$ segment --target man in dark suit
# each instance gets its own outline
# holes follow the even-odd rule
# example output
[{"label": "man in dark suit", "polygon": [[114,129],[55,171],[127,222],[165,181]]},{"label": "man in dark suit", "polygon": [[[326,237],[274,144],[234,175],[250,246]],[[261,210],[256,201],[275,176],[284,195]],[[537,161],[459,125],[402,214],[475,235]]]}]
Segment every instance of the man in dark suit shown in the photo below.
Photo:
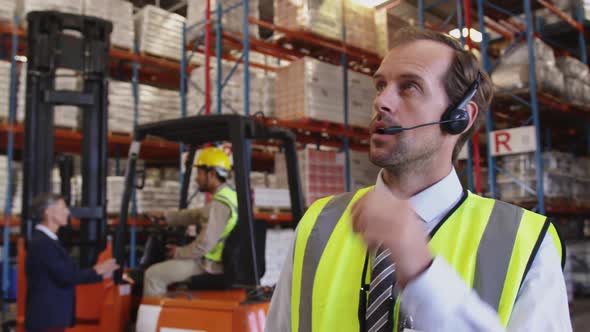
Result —
[{"label": "man in dark suit", "polygon": [[28,246],[26,261],[27,288],[25,322],[26,329],[30,332],[50,332],[63,331],[67,327],[73,326],[75,322],[75,286],[79,284],[100,282],[104,278],[109,276],[118,267],[113,258],[91,268],[82,270],[73,262],[65,250],[60,244],[56,235],[58,228],[67,224],[69,210],[61,196],[54,194],[41,194],[33,200],[32,205],[34,215],[42,218],[42,222],[37,225]]}]

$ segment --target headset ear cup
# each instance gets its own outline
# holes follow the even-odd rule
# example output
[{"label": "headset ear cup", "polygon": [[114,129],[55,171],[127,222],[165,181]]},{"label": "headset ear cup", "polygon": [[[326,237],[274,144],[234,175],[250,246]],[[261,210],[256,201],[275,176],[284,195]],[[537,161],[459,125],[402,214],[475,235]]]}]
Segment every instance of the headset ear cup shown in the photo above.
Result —
[{"label": "headset ear cup", "polygon": [[450,120],[455,120],[455,121],[442,124],[442,129],[448,133],[453,135],[457,135],[462,133],[467,127],[469,123],[469,116],[468,112],[464,109],[454,109],[447,112],[443,115],[443,121]]}]

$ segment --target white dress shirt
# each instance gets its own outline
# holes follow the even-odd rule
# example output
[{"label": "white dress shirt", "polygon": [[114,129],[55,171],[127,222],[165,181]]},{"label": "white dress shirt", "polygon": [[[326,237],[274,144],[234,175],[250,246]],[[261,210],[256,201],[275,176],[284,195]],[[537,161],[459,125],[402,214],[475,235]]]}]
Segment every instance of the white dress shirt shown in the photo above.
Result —
[{"label": "white dress shirt", "polygon": [[57,241],[58,239],[57,235],[50,230],[50,229],[45,226],[41,224],[37,224],[35,227],[35,229],[40,231],[44,233],[53,240]]},{"label": "white dress shirt", "polygon": [[[463,280],[446,261],[443,257],[436,257],[430,267],[406,286],[402,293],[402,309],[406,315],[411,316],[414,323],[414,329],[421,331],[557,331],[572,331],[564,279],[561,267],[561,262],[550,234],[546,235],[517,296],[516,302],[506,329],[502,326],[496,311],[480,299],[476,292],[467,286]],[[409,199],[419,217],[424,221],[425,232],[430,232],[461,199],[463,189],[454,168],[445,178]],[[290,331],[292,268],[293,248],[290,249],[272,299],[266,327],[267,331]],[[383,181],[380,173],[374,190],[389,192]]]}]

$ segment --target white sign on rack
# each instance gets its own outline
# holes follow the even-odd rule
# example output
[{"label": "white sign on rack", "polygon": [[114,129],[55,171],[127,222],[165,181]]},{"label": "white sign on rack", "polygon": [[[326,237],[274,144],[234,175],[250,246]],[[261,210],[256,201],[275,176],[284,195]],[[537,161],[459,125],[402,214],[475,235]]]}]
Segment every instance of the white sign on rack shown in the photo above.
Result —
[{"label": "white sign on rack", "polygon": [[[497,156],[515,154],[528,152],[532,152],[536,150],[536,134],[534,126],[523,126],[525,127],[520,127],[502,130],[492,131],[488,141],[491,146],[492,156]],[[459,160],[467,160],[467,144],[465,144],[460,152],[458,156]]]},{"label": "white sign on rack", "polygon": [[489,142],[491,145],[491,152],[492,156],[498,156],[530,152],[534,152],[537,148],[536,143],[536,134],[534,126],[523,126],[525,127],[520,127],[503,130],[494,131],[490,133]]}]

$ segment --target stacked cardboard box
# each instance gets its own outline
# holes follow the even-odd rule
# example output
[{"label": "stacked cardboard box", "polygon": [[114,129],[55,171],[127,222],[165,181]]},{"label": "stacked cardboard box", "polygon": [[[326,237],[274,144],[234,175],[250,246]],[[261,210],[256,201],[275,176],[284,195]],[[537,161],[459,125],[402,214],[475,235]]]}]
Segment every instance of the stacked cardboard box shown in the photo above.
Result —
[{"label": "stacked cardboard box", "polygon": [[[54,106],[54,125],[62,127],[77,129],[79,127],[81,112],[80,108],[76,106],[62,105],[60,106]],[[61,90],[82,91],[82,79],[78,72],[67,69],[60,68],[56,70],[55,90]],[[17,120],[23,123],[26,109],[26,89],[27,85],[26,80],[26,66],[21,66],[20,76],[19,80],[17,96]]]},{"label": "stacked cardboard box", "polygon": [[375,9],[360,4],[353,0],[346,0],[344,3],[345,7],[344,12],[344,18],[346,30],[346,43],[359,48],[373,52],[377,51],[376,31],[375,22]]},{"label": "stacked cardboard box", "polygon": [[274,23],[279,26],[294,30],[303,30],[315,33],[325,37],[340,40],[342,39],[342,0],[303,0],[295,2],[291,0],[276,0],[274,4]]},{"label": "stacked cardboard box", "polygon": [[[305,203],[308,207],[317,199],[335,194],[345,192],[345,171],[344,154],[334,151],[322,151],[309,148],[298,151],[299,170],[303,194],[305,199]],[[275,154],[275,173],[277,178],[279,188],[288,188],[287,175],[285,156],[282,154]]]},{"label": "stacked cardboard box", "polygon": [[8,119],[9,114],[10,92],[11,74],[10,76],[11,70],[11,63],[7,61],[0,61],[0,117]]},{"label": "stacked cardboard box", "polygon": [[17,0],[16,10],[18,15],[22,18],[21,23],[26,25],[27,23],[25,18],[28,13],[32,11],[36,11],[53,10],[68,13],[76,14],[81,15],[83,12],[83,4],[82,0]]},{"label": "stacked cardboard box", "polygon": [[105,0],[101,1],[91,0],[83,0],[83,11],[85,15],[98,17],[112,22],[113,28],[111,35],[111,44],[117,46],[129,49],[133,49],[134,37],[133,10],[133,5],[131,2],[122,0]]},{"label": "stacked cardboard box", "polygon": [[[238,66],[234,73],[227,82],[222,91],[222,102],[221,113],[226,114],[244,114],[244,85],[243,66]],[[272,90],[266,89],[268,86],[267,80],[273,79],[256,70],[250,69],[250,80],[249,113],[254,114],[258,112],[271,112],[274,99],[270,94]],[[196,114],[201,110],[205,103],[205,71],[204,67],[195,68],[191,73],[191,82],[187,97],[188,113],[192,115]],[[216,69],[214,66],[210,73],[210,80],[212,88],[211,95],[211,113],[217,113],[217,94],[216,90],[217,82],[217,76]],[[224,62],[222,66],[222,82],[232,69],[233,64]],[[272,114],[264,114],[269,116]]]},{"label": "stacked cardboard box", "polygon": [[10,22],[13,20],[16,10],[16,1],[12,0],[0,0],[0,21],[6,22]]},{"label": "stacked cardboard box", "polygon": [[[138,124],[153,122],[180,117],[180,98],[178,91],[158,88],[153,86],[143,84],[139,84],[138,89],[139,96],[138,105]],[[133,85],[129,82],[111,80],[109,83],[109,130],[117,132],[130,132],[133,130],[134,108]]]},{"label": "stacked cardboard box", "polygon": [[[342,71],[340,67],[325,63],[309,58],[305,58],[293,62],[287,67],[277,70],[276,97],[275,117],[283,119],[298,119],[307,118],[338,123],[343,123],[343,89],[341,84],[334,84],[334,82],[342,82]],[[371,109],[371,104],[374,94],[373,82],[369,76],[349,71],[349,125],[366,126],[370,123]]]},{"label": "stacked cardboard box", "polygon": [[180,96],[178,91],[159,88],[149,85],[139,84],[139,123],[142,124],[150,122],[179,118],[181,116],[180,105]]},{"label": "stacked cardboard box", "polygon": [[144,52],[150,54],[163,57],[180,60],[183,49],[182,44],[182,27],[186,20],[183,16],[169,12],[164,9],[151,5],[145,5],[135,16],[135,28],[138,45],[140,52]]},{"label": "stacked cardboard box", "polygon": [[349,154],[350,166],[350,177],[351,191],[356,191],[356,190],[374,185],[377,179],[378,173],[379,175],[380,168],[374,165],[370,160],[367,152],[362,152],[351,150]]},{"label": "stacked cardboard box", "polygon": [[108,125],[109,131],[120,132],[130,132],[133,130],[134,108],[134,104],[133,87],[131,82],[126,82],[113,80],[109,80],[109,91],[108,98],[109,102],[108,121]]},{"label": "stacked cardboard box", "polygon": [[111,45],[130,49],[134,49],[135,29],[133,21],[133,5],[130,1],[116,0],[111,0],[111,13],[110,18],[113,23],[113,30],[111,34]]},{"label": "stacked cardboard box", "polygon": [[[187,27],[190,29],[187,35],[189,40],[192,40],[203,33],[205,25],[204,23],[206,16],[206,1],[189,1],[187,9]],[[222,25],[224,30],[233,34],[243,34],[243,16],[244,12],[242,4],[239,6],[222,14]],[[267,1],[249,0],[249,17],[259,18],[259,10],[262,3]],[[217,18],[216,14],[217,0],[211,0],[210,3],[212,13],[211,18],[212,29],[214,29]],[[234,0],[219,0],[223,10],[239,3]],[[258,26],[254,24],[249,24],[249,32],[251,36],[258,38],[259,36]],[[200,25],[191,28],[195,23]],[[272,3],[266,5],[272,6]]]}]

